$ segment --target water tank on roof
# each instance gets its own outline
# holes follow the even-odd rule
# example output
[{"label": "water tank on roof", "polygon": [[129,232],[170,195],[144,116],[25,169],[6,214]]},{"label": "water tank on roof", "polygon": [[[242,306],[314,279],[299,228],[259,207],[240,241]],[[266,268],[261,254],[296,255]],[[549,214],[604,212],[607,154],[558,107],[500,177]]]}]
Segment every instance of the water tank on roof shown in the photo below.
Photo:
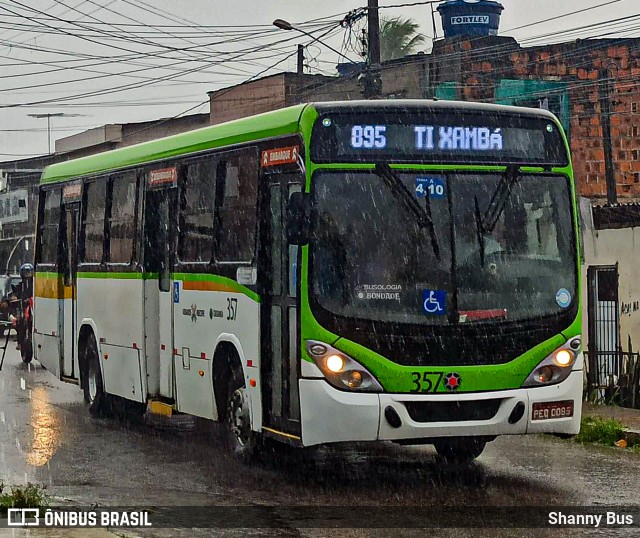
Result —
[{"label": "water tank on roof", "polygon": [[441,14],[445,38],[467,36],[475,37],[497,35],[501,13],[504,8],[500,3],[490,0],[448,0],[438,6],[438,10]]}]

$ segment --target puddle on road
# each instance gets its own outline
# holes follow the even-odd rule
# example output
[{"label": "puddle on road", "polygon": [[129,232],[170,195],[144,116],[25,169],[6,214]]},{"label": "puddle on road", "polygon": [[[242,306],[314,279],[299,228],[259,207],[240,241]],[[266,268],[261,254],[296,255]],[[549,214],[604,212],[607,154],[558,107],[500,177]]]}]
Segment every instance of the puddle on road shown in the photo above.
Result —
[{"label": "puddle on road", "polygon": [[33,441],[31,449],[27,455],[26,462],[32,466],[39,467],[46,465],[51,459],[60,445],[60,430],[59,415],[52,412],[47,390],[43,387],[36,386],[32,391],[30,402],[30,409],[31,425],[33,429]]}]

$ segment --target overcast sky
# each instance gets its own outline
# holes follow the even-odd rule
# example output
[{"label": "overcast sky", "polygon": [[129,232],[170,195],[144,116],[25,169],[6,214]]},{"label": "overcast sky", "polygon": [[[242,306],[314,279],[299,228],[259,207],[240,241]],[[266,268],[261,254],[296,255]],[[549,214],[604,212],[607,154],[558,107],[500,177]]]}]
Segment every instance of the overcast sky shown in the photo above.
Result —
[{"label": "overcast sky", "polygon": [[[366,23],[364,18],[349,31],[336,24],[348,11],[365,6],[367,0],[270,0],[25,0],[0,2],[0,162],[48,153],[47,118],[29,118],[29,114],[65,114],[70,116],[51,118],[51,147],[54,140],[104,124],[149,121],[185,113],[209,112],[206,92],[240,83],[253,77],[296,69],[295,54],[297,44],[308,45],[311,39],[297,32],[279,30],[270,25],[275,18],[285,19],[326,42],[354,60],[359,60],[357,36]],[[499,34],[515,37],[523,46],[593,37],[640,36],[640,1],[634,0],[500,0],[505,7]],[[431,6],[391,7],[415,2],[411,0],[380,0],[381,16],[414,18],[430,41],[433,36]],[[317,42],[306,50],[311,73],[334,74],[338,55]],[[438,37],[442,36],[440,17],[436,14]]]}]

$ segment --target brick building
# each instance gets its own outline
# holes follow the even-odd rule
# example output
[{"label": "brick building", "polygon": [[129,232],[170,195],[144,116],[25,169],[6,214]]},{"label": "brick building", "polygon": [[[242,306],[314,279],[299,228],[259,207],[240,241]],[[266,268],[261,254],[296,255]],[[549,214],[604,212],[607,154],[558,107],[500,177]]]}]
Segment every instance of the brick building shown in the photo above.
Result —
[{"label": "brick building", "polygon": [[[548,108],[559,117],[570,138],[580,195],[603,201],[607,200],[607,145],[605,137],[608,120],[611,140],[611,173],[619,200],[640,200],[640,67],[640,39],[598,39],[523,48],[513,38],[494,36],[454,38],[436,41],[431,53],[412,56],[384,63],[382,67],[383,97],[400,98],[432,98],[489,102]],[[284,73],[210,93],[211,124],[302,102],[361,98],[361,90],[356,76],[328,77]]]}]

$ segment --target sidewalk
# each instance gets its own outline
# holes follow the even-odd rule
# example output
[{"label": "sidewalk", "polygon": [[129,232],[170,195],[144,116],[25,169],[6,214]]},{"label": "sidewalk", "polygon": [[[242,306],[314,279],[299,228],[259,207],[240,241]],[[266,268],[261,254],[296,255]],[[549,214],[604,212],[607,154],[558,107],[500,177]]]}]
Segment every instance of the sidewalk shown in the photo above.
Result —
[{"label": "sidewalk", "polygon": [[607,419],[614,419],[620,422],[627,428],[633,430],[640,431],[640,409],[635,409],[613,406],[598,405],[586,402],[583,402],[583,416],[598,416]]}]

